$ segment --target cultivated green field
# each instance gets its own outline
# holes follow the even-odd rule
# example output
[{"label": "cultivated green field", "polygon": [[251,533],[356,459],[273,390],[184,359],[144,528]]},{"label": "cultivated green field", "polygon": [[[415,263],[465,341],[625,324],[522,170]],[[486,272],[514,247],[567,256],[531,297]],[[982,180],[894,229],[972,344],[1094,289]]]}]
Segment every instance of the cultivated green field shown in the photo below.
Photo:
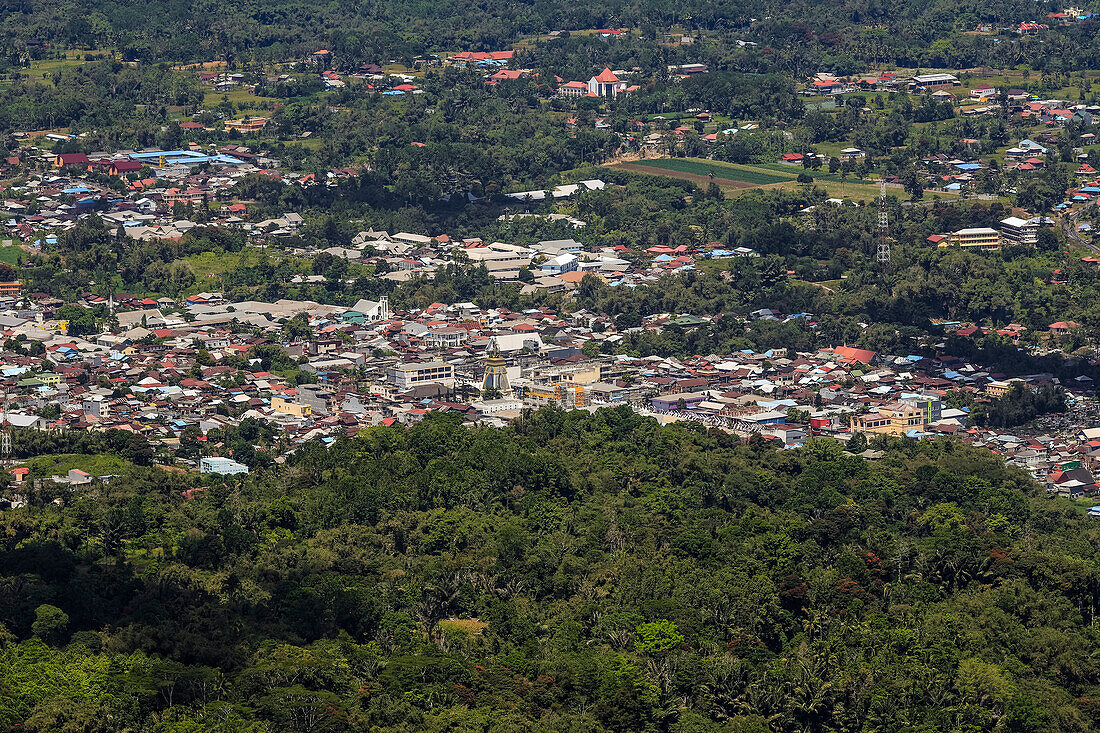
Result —
[{"label": "cultivated green field", "polygon": [[752,185],[765,185],[793,180],[797,174],[787,175],[781,175],[764,171],[718,163],[714,161],[682,158],[669,158],[667,159],[648,159],[637,161],[638,165],[654,168],[658,168],[677,172],[708,177],[712,175],[716,178],[731,181],[746,183]]}]

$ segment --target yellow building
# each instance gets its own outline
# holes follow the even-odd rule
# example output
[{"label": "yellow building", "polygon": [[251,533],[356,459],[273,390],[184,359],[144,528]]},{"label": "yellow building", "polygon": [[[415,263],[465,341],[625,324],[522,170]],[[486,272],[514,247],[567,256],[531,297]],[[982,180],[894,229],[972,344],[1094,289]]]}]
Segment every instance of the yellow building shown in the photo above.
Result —
[{"label": "yellow building", "polygon": [[1001,236],[998,230],[987,227],[964,228],[947,235],[946,239],[939,243],[939,247],[947,247],[956,246],[968,249],[976,249],[980,251],[991,251],[999,249],[1001,245]]},{"label": "yellow building", "polygon": [[1024,385],[1023,380],[1017,379],[1012,379],[1005,381],[994,381],[986,385],[985,392],[987,396],[994,398],[999,398],[1008,394],[1015,384],[1019,384]]},{"label": "yellow building", "polygon": [[895,435],[901,435],[910,430],[922,430],[926,428],[925,411],[916,406],[900,402],[896,402],[878,408],[877,412],[853,416],[851,420],[851,430],[868,433],[881,433]]},{"label": "yellow building", "polygon": [[263,130],[268,120],[263,117],[251,117],[238,120],[229,120],[225,122],[225,131],[229,132],[233,130],[243,133],[248,133],[257,132]]},{"label": "yellow building", "polygon": [[538,386],[528,388],[524,394],[524,401],[541,407],[550,404],[556,404],[566,409],[571,409],[584,407],[586,403],[586,394],[583,386],[561,383],[549,386]]},{"label": "yellow building", "polygon": [[294,402],[280,395],[273,395],[271,401],[271,407],[274,412],[300,418],[305,418],[311,416],[311,406]]}]

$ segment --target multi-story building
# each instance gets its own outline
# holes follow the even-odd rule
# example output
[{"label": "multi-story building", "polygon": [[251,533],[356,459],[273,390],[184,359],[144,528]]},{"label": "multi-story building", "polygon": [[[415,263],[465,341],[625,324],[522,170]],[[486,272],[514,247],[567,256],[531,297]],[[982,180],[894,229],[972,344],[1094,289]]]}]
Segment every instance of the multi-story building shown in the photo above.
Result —
[{"label": "multi-story building", "polygon": [[588,403],[584,386],[560,383],[553,385],[528,387],[523,393],[523,403],[538,407],[546,405],[555,404],[567,409],[581,408]]},{"label": "multi-story building", "polygon": [[403,390],[425,384],[436,383],[448,387],[453,387],[455,383],[454,366],[444,362],[433,361],[429,362],[398,364],[388,370],[387,377],[397,390]]},{"label": "multi-story building", "polygon": [[943,247],[957,246],[968,249],[976,249],[980,251],[991,251],[999,249],[1001,245],[1000,232],[996,229],[985,227],[974,227],[961,229],[948,235],[938,246]]},{"label": "multi-story building", "polygon": [[281,395],[273,395],[271,399],[271,407],[274,412],[299,418],[305,418],[310,417],[312,413],[312,409],[310,405],[305,403],[293,400]]},{"label": "multi-story building", "polygon": [[925,415],[925,410],[920,407],[904,402],[896,402],[879,407],[877,411],[861,415],[854,415],[851,420],[851,427],[853,431],[898,435],[903,434],[911,430],[922,430],[927,426]]},{"label": "multi-story building", "polygon": [[941,420],[942,414],[942,402],[938,395],[929,395],[917,395],[903,396],[899,402],[907,404],[919,409],[923,412],[925,426],[937,423]]},{"label": "multi-story building", "polygon": [[1037,245],[1040,226],[1039,222],[1034,219],[1025,220],[1017,217],[1009,217],[1000,221],[1000,234],[1004,244],[1013,244],[1033,247]]}]

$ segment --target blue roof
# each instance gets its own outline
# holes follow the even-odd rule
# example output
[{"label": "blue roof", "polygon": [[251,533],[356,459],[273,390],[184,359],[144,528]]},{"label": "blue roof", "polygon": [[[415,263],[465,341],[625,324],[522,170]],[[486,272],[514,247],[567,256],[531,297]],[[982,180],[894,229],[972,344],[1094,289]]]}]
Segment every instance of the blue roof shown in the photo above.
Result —
[{"label": "blue roof", "polygon": [[175,150],[171,151],[166,151],[144,152],[130,153],[128,157],[132,160],[141,160],[158,159],[161,157],[206,157],[201,154],[188,150]]},{"label": "blue roof", "polygon": [[961,190],[963,184],[956,182],[945,186],[945,190],[954,191]]},{"label": "blue roof", "polygon": [[956,164],[955,167],[961,170],[965,170],[969,171],[981,169],[981,165],[977,163],[962,163],[960,164]]},{"label": "blue roof", "polygon": [[226,155],[219,155],[210,156],[205,155],[197,156],[187,156],[166,158],[166,164],[182,164],[222,163],[230,165],[241,165],[245,161]]},{"label": "blue roof", "polygon": [[91,189],[81,186],[67,188],[62,190],[62,193],[66,194],[70,194],[89,193]]}]

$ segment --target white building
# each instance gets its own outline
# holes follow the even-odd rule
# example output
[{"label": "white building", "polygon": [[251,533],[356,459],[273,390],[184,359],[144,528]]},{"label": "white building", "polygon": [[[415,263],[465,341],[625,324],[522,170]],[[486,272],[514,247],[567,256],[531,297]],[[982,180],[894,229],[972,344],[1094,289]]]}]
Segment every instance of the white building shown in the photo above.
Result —
[{"label": "white building", "polygon": [[225,475],[244,474],[248,474],[249,470],[247,466],[243,464],[224,457],[205,457],[200,459],[200,472],[206,474],[221,474]]},{"label": "white building", "polygon": [[365,299],[361,299],[354,304],[350,310],[356,312],[363,314],[365,322],[376,322],[388,320],[391,315],[388,299],[388,296],[383,296],[376,302]]},{"label": "white building", "polygon": [[610,69],[605,67],[605,69],[597,75],[591,78],[588,82],[588,92],[596,96],[613,98],[619,95],[627,87],[627,83],[619,79]]},{"label": "white building", "polygon": [[440,384],[447,387],[453,387],[455,383],[454,366],[445,362],[433,361],[429,362],[400,364],[388,369],[388,378],[397,390],[403,390],[430,383]]}]

